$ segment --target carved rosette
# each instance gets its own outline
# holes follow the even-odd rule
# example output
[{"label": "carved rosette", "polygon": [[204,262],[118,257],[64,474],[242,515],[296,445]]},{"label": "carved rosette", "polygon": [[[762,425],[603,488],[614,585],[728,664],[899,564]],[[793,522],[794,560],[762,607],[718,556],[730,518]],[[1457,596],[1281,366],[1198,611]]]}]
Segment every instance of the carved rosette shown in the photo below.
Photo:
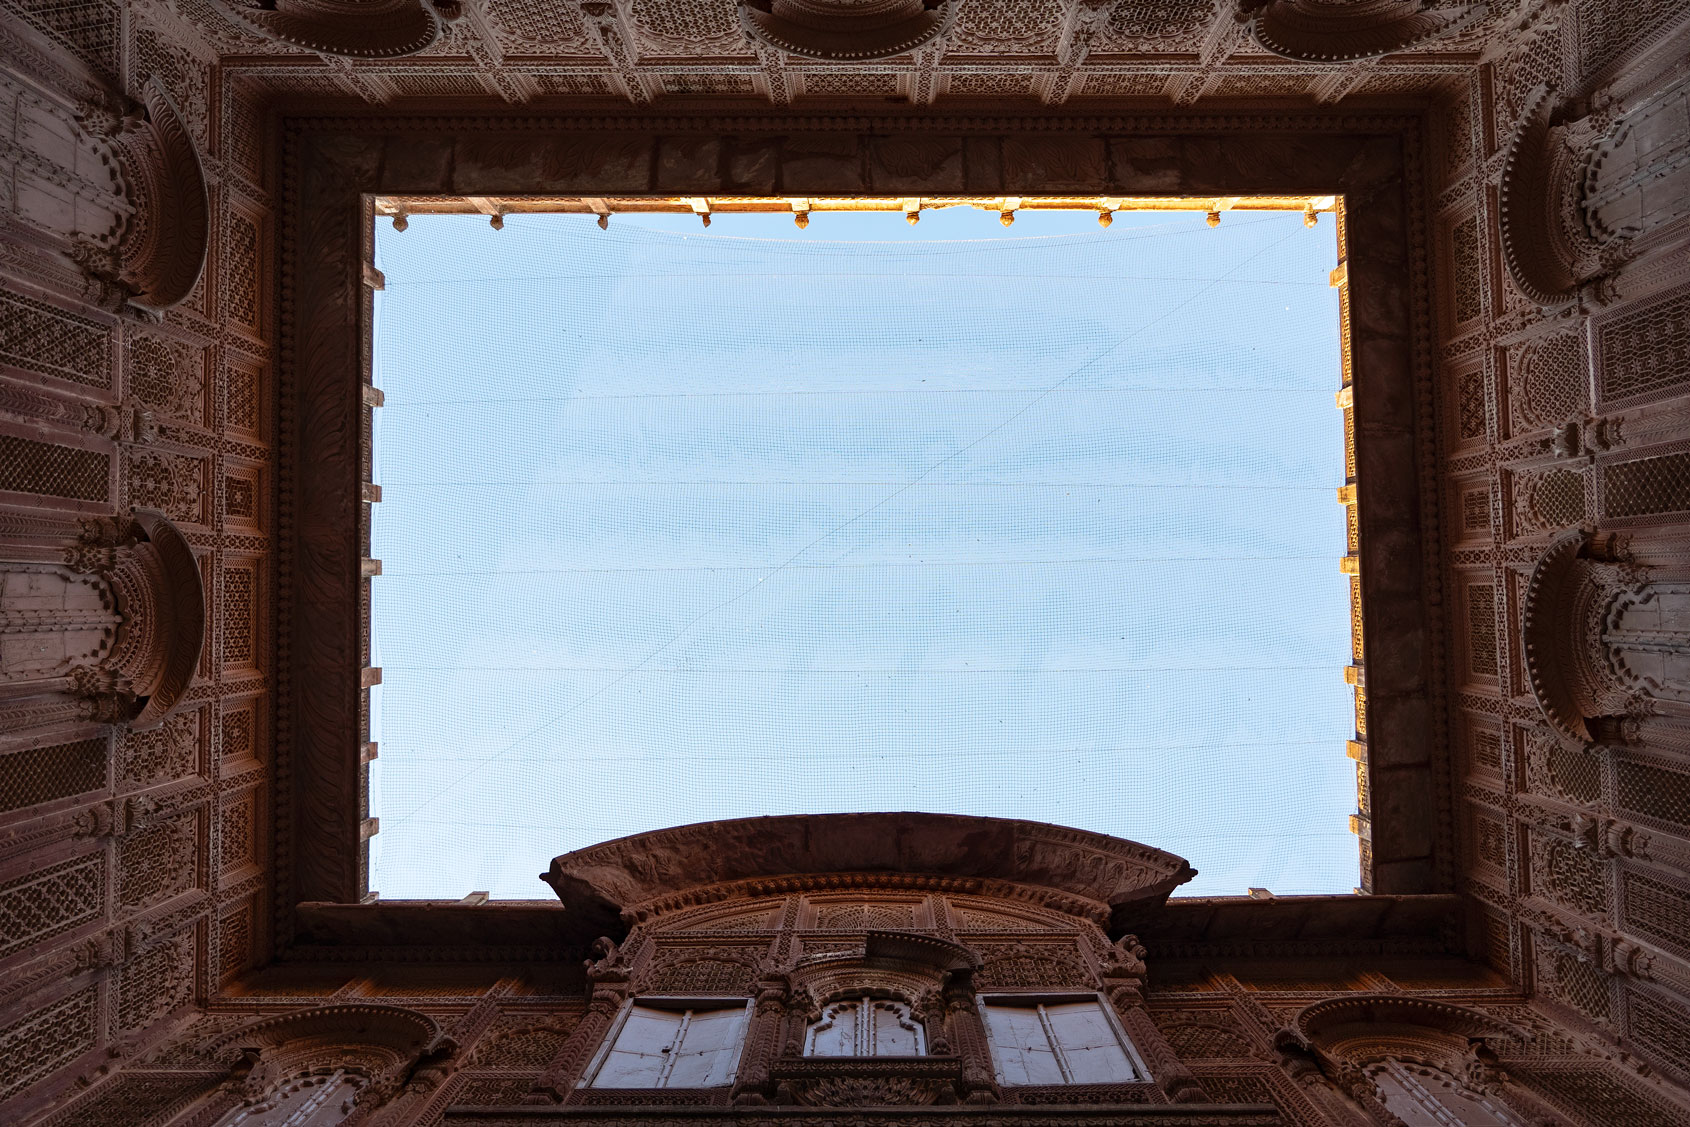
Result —
[{"label": "carved rosette", "polygon": [[834,62],[844,62],[890,58],[927,46],[947,33],[955,22],[959,0],[743,0],[739,9],[742,28],[754,45],[760,45],[801,57]]},{"label": "carved rosette", "polygon": [[1414,47],[1461,30],[1488,13],[1487,3],[1430,8],[1420,0],[1352,0],[1346,4],[1325,0],[1257,0],[1242,7],[1255,10],[1249,17],[1250,34],[1261,47],[1285,58],[1314,62],[1336,62],[1372,58]]},{"label": "carved rosette", "polygon": [[448,24],[462,17],[462,5],[455,0],[270,0],[248,7],[232,0],[212,0],[228,20],[265,39],[327,55],[358,59],[389,59],[415,54],[437,43]]}]

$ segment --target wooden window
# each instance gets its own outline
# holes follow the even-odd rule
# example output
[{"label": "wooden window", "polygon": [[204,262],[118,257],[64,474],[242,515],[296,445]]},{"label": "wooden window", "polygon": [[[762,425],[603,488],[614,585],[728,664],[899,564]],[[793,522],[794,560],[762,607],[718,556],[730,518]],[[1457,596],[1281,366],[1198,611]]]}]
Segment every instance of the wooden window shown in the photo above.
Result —
[{"label": "wooden window", "polygon": [[1438,1071],[1422,1066],[1406,1064],[1394,1058],[1387,1058],[1368,1070],[1383,1104],[1408,1127],[1521,1127],[1520,1121],[1495,1103],[1460,1086],[1458,1082]]},{"label": "wooden window", "polygon": [[909,1005],[897,1002],[865,998],[835,1002],[824,1008],[821,1018],[809,1027],[804,1055],[821,1057],[914,1056],[925,1055],[925,1038],[921,1024],[912,1018]]},{"label": "wooden window", "polygon": [[583,1086],[602,1088],[700,1088],[731,1084],[741,1049],[746,1013],[744,1002],[692,1002],[684,1000],[648,999],[626,1005],[583,1081]]},{"label": "wooden window", "polygon": [[985,1000],[984,1012],[999,1082],[1009,1086],[1124,1083],[1142,1080],[1145,1075],[1136,1062],[1127,1039],[1100,999],[1091,997],[1032,998],[998,997]]}]

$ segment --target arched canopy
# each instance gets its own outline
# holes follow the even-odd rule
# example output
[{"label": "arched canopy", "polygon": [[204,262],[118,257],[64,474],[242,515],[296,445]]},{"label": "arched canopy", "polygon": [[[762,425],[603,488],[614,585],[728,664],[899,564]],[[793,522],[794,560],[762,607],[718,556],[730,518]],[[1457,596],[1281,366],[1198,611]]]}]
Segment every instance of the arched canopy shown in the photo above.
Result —
[{"label": "arched canopy", "polygon": [[1196,872],[1182,857],[1123,839],[1031,821],[923,813],[901,812],[782,816],[716,821],[635,835],[556,857],[543,877],[567,906],[585,916],[600,915],[608,925],[620,914],[633,918],[655,908],[779,890],[784,880],[862,874],[895,874],[961,881],[964,886],[992,881],[1029,890],[1044,902],[1111,922],[1158,904]]}]

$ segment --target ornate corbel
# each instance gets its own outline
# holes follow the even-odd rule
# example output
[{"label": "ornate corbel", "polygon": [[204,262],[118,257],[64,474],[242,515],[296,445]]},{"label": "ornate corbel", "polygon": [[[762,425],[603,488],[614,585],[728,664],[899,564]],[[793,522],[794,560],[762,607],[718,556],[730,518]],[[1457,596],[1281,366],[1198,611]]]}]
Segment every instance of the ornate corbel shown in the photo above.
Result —
[{"label": "ornate corbel", "polygon": [[1488,13],[1488,4],[1480,3],[1432,8],[1418,0],[1356,0],[1338,5],[1325,0],[1240,0],[1238,17],[1248,23],[1251,38],[1264,49],[1282,57],[1308,62],[1339,62],[1371,58],[1410,49],[1461,30]]},{"label": "ornate corbel", "polygon": [[741,29],[754,47],[759,45],[797,56],[831,62],[854,62],[889,58],[926,48],[946,34],[955,22],[961,0],[897,0],[869,5],[832,4],[824,0],[739,0]]},{"label": "ornate corbel", "polygon": [[72,245],[71,256],[99,291],[89,296],[97,304],[114,309],[125,305],[155,319],[191,294],[203,271],[209,239],[209,206],[202,166],[188,128],[156,76],[147,83],[139,106],[84,105],[79,120],[92,135],[105,139],[115,152],[132,210],[115,244],[80,241]]},{"label": "ornate corbel", "polygon": [[433,46],[464,13],[461,0],[263,0],[249,7],[229,0],[211,0],[230,22],[264,39],[326,55],[354,59],[389,59],[412,55]]},{"label": "ornate corbel", "polygon": [[1564,122],[1565,108],[1550,86],[1540,83],[1526,98],[1522,115],[1507,144],[1499,193],[1499,230],[1504,259],[1511,278],[1522,294],[1541,307],[1554,308],[1582,299],[1599,305],[1610,297],[1605,279],[1624,257],[1618,246],[1606,252],[1589,237],[1581,204],[1591,151],[1583,142],[1592,131],[1588,121]]}]

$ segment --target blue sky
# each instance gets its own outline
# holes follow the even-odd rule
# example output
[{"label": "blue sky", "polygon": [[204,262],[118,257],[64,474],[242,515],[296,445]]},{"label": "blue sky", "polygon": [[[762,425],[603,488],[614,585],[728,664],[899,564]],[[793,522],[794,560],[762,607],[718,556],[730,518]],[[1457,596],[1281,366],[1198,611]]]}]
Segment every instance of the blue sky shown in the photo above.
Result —
[{"label": "blue sky", "polygon": [[1299,213],[1231,213],[1213,230],[1199,213],[1120,213],[1107,231],[1088,213],[1021,213],[1010,230],[993,213],[955,209],[922,216],[817,214],[802,232],[785,216],[616,216],[604,232],[587,215],[514,215],[496,232],[483,217],[415,215],[403,234],[379,223],[375,373],[387,399],[376,420],[374,554],[385,562],[373,599],[376,693],[372,885],[384,898],[545,897],[536,875],[555,854],[619,836],[688,822],[764,814],[903,809],[1031,818],[1124,836],[1182,854],[1201,872],[1182,894],[1346,892],[1357,883],[1353,765],[1343,754],[1351,729],[1343,512],[1334,495],[1343,478],[1333,223],[1306,230]]}]

